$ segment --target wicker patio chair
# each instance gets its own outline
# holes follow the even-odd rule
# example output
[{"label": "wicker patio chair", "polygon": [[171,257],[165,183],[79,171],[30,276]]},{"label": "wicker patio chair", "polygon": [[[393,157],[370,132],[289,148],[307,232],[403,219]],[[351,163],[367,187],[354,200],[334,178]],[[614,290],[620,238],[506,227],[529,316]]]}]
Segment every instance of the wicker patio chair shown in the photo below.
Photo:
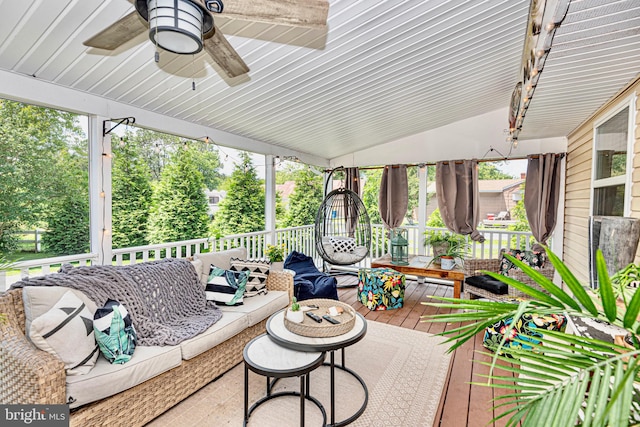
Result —
[{"label": "wicker patio chair", "polygon": [[[483,298],[500,301],[512,300],[518,298],[527,298],[529,296],[510,286],[509,285],[507,294],[500,295],[477,287],[464,282],[464,298],[468,299]],[[505,249],[500,250],[500,258],[494,259],[471,259],[465,260],[464,265],[465,277],[468,277],[479,274],[483,274],[482,271],[489,271],[499,273],[500,260]],[[546,291],[542,288],[521,270],[511,271],[510,277],[531,286],[536,289],[546,293]],[[544,266],[538,271],[546,277],[553,281],[555,270],[552,264],[547,260]]]}]

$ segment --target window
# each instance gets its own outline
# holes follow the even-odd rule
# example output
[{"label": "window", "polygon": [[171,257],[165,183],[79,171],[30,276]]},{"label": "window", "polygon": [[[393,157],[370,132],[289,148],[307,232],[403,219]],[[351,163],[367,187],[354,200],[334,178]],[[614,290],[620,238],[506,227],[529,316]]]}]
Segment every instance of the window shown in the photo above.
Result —
[{"label": "window", "polygon": [[633,103],[629,101],[602,122],[596,125],[594,131],[593,196],[593,215],[624,216],[628,214],[630,195],[630,188],[629,181],[632,168],[631,163],[630,148],[632,143],[629,128],[629,118]]},{"label": "window", "polygon": [[219,198],[218,196],[210,196],[209,199],[209,204],[216,205],[218,204],[220,199]]}]

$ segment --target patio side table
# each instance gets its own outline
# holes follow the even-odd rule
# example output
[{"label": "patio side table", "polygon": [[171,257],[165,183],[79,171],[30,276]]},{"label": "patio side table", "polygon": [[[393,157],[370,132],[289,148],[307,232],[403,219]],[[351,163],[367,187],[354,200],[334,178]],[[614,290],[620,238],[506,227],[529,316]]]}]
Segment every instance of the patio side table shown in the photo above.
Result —
[{"label": "patio side table", "polygon": [[[323,425],[326,425],[326,412],[322,404],[316,399],[309,395],[310,372],[322,365],[325,359],[325,352],[307,352],[288,349],[277,344],[265,333],[249,341],[243,350],[244,366],[244,427],[248,423],[250,415],[257,407],[271,399],[282,396],[300,396],[300,426],[304,426],[305,414],[305,399],[310,400],[320,409],[323,417]],[[266,396],[260,399],[249,408],[249,370],[266,377],[267,387]],[[300,391],[283,391],[272,394],[272,388],[277,380],[281,378],[296,377],[300,377]]]}]

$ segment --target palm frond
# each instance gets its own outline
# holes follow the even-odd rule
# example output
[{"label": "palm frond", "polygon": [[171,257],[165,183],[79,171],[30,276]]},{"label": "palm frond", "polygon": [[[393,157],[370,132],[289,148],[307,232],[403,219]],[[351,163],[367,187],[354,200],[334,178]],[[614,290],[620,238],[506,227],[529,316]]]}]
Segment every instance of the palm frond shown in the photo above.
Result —
[{"label": "palm frond", "polygon": [[[531,341],[527,337],[511,339],[508,346],[505,338],[512,332],[508,329],[493,354],[479,352],[493,359],[475,362],[490,367],[489,374],[478,376],[489,380],[485,383],[475,383],[509,391],[494,400],[495,419],[505,419],[506,425],[539,426],[566,426],[579,424],[583,426],[626,426],[640,415],[640,387],[635,387],[640,378],[639,349],[631,349],[596,339],[555,331],[537,330]],[[421,318],[425,321],[452,322],[455,327],[441,333],[454,349],[499,320],[511,319],[511,328],[525,314],[549,315],[563,313],[569,316],[586,317],[610,322],[629,331],[639,348],[635,329],[640,329],[637,318],[640,313],[640,292],[622,300],[624,307],[617,306],[615,292],[607,274],[606,265],[601,252],[596,253],[599,292],[592,296],[558,257],[550,251],[546,251],[550,260],[562,278],[570,294],[530,267],[513,257],[508,258],[547,292],[542,292],[524,283],[494,273],[490,275],[527,294],[532,299],[519,303],[434,298],[440,302],[422,303],[451,311]],[[517,344],[527,346],[529,350],[518,348]]]}]

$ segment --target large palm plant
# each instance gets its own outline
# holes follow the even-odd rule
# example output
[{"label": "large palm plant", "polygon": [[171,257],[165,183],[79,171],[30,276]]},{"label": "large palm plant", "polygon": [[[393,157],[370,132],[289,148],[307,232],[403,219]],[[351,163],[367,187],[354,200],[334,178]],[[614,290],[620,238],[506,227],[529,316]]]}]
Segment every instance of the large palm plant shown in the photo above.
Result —
[{"label": "large palm plant", "polygon": [[[452,313],[423,316],[424,321],[462,323],[460,327],[441,333],[449,335],[450,352],[500,319],[513,318],[512,326],[526,313],[536,313],[542,315],[564,313],[570,316],[587,317],[610,323],[626,330],[633,344],[627,347],[567,333],[543,331],[538,345],[529,341],[521,343],[532,346],[533,350],[524,350],[504,345],[504,338],[492,356],[491,370],[485,385],[510,389],[510,393],[500,397],[495,406],[501,413],[496,418],[507,418],[507,426],[515,425],[521,422],[523,426],[625,426],[638,423],[640,415],[640,401],[637,382],[640,378],[639,343],[640,323],[637,318],[640,311],[640,292],[633,293],[628,289],[614,289],[608,274],[603,256],[599,251],[595,259],[600,288],[597,293],[582,286],[564,263],[554,254],[548,251],[549,258],[560,275],[570,293],[566,292],[541,274],[513,257],[508,257],[548,292],[544,293],[513,279],[490,272],[486,273],[529,295],[532,299],[511,303],[433,297],[444,302],[422,304],[452,309]],[[492,371],[498,360],[508,362],[500,366],[501,370],[511,371],[514,376],[501,376]],[[507,329],[505,337],[512,333]]]}]

